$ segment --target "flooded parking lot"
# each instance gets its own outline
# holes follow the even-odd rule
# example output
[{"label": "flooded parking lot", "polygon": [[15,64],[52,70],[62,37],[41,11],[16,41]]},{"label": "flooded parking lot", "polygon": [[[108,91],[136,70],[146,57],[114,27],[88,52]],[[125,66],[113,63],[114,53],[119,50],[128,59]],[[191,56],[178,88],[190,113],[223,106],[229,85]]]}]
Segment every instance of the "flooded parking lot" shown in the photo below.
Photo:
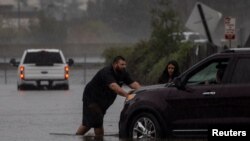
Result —
[{"label": "flooded parking lot", "polygon": [[[43,90],[43,91],[16,91],[16,85],[0,85],[1,92],[0,93],[0,136],[1,140],[6,141],[16,141],[14,140],[23,141],[67,141],[99,140],[112,141],[125,141],[128,139],[119,139],[118,134],[118,123],[121,109],[125,98],[118,96],[115,102],[107,112],[104,123],[105,133],[105,137],[101,139],[97,139],[93,137],[94,133],[93,130],[90,130],[85,137],[81,136],[75,136],[73,135],[81,122],[82,101],[81,101],[84,85],[71,85],[70,90],[68,91]],[[200,141],[206,139],[186,139],[179,138],[175,139],[171,139],[169,140],[180,141],[198,140]]]},{"label": "flooded parking lot", "polygon": [[[55,141],[62,140],[72,140],[77,141],[85,139],[80,136],[59,135],[51,134],[52,133],[57,133],[74,134],[76,130],[81,122],[81,114],[82,102],[81,102],[83,87],[85,86],[79,85],[72,85],[69,91],[17,91],[15,85],[1,85],[0,106],[0,110],[1,114],[0,119],[0,134],[1,140],[18,140],[29,141],[34,140],[38,141],[51,140]],[[108,112],[105,121],[105,133],[110,134],[115,134],[114,137],[109,136],[108,138],[116,138],[117,141],[118,130],[118,126],[119,114],[121,107],[122,109],[123,98],[119,97],[116,102],[113,106]],[[88,136],[94,135],[92,129],[88,134]]]},{"label": "flooded parking lot", "polygon": [[[86,136],[75,136],[73,135],[81,122],[82,110],[82,93],[86,82],[88,82],[98,70],[97,68],[84,70],[80,69],[72,69],[70,80],[70,91],[56,90],[41,90],[17,91],[16,80],[16,69],[11,69],[6,72],[6,84],[5,81],[4,73],[1,73],[0,92],[0,138],[4,141],[53,141],[77,141],[94,140],[117,141],[126,141],[129,139],[120,139],[118,136],[118,125],[120,113],[122,109],[124,101],[123,97],[118,96],[114,103],[107,112],[104,120],[105,136],[101,139],[94,138],[94,133],[93,129],[88,132]],[[202,141],[207,139],[174,138],[176,139],[169,139],[167,140],[180,141],[186,141],[193,140]]]}]

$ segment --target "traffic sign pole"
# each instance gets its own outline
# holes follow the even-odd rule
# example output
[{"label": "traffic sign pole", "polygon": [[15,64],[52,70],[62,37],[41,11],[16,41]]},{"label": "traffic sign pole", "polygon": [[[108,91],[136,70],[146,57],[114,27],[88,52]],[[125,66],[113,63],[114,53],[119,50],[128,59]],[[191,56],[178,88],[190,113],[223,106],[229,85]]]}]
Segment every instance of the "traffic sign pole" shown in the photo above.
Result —
[{"label": "traffic sign pole", "polygon": [[229,42],[229,48],[231,48],[232,40],[236,39],[235,38],[235,20],[236,22],[235,18],[229,17],[225,17],[224,20],[225,32],[224,36],[225,34],[225,40],[226,38]]}]

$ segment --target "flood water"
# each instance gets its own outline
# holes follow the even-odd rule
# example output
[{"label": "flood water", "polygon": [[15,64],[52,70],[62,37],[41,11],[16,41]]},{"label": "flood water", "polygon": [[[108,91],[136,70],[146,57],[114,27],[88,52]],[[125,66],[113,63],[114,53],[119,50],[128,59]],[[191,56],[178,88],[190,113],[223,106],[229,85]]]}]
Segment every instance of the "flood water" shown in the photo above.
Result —
[{"label": "flood water", "polygon": [[[117,98],[114,104],[110,108],[107,112],[104,120],[105,136],[101,139],[97,139],[93,137],[94,133],[91,129],[86,136],[75,136],[73,135],[80,124],[81,123],[82,101],[81,101],[84,85],[71,85],[69,91],[44,90],[40,91],[16,91],[16,85],[0,85],[0,139],[3,141],[77,141],[94,140],[117,141],[127,141],[127,139],[119,139],[118,134],[118,123],[121,110],[123,106],[124,98],[119,96]],[[177,141],[204,140],[202,139],[184,139],[178,138],[176,139],[169,139],[172,140]]]},{"label": "flood water", "polygon": [[[120,113],[123,107],[124,98],[117,95],[117,99],[107,112],[104,121],[105,136],[101,139],[94,138],[94,132],[92,128],[85,136],[75,136],[74,134],[81,123],[82,117],[82,94],[85,84],[84,82],[88,82],[99,69],[77,70],[71,70],[70,87],[70,91],[56,90],[39,90],[17,91],[16,78],[16,70],[7,70],[6,76],[1,73],[0,92],[0,140],[3,141],[89,141],[94,140],[117,141],[128,141],[128,139],[120,139],[118,136],[118,125]],[[202,141],[207,139],[174,138],[176,139],[167,139],[173,141]],[[7,76],[6,83],[4,77]]]},{"label": "flood water", "polygon": [[[65,140],[80,141],[88,139],[89,140],[93,138],[93,130],[89,131],[87,135],[88,137],[77,136],[67,135],[56,135],[59,134],[74,134],[76,130],[81,123],[82,101],[81,102],[83,87],[83,85],[71,85],[69,91],[57,91],[53,90],[33,91],[16,91],[16,85],[0,85],[0,130],[0,136],[1,140],[6,141],[12,141],[16,140],[21,141],[40,141],[51,140],[56,141]],[[107,111],[107,115],[105,118],[105,134],[114,134],[114,136],[108,136],[103,138],[109,138],[106,140],[118,140],[118,126],[119,114],[123,104],[122,104],[124,99],[122,97],[118,97],[115,103],[109,111]]]}]

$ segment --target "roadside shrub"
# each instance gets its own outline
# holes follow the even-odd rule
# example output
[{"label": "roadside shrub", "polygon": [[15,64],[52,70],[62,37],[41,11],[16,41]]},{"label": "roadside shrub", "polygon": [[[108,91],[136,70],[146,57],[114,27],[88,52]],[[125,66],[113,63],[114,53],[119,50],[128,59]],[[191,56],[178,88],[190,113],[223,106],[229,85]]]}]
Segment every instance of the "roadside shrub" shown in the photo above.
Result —
[{"label": "roadside shrub", "polygon": [[128,64],[127,68],[132,77],[133,78],[141,83],[146,85],[149,84],[156,84],[160,75],[161,75],[168,62],[168,61],[173,60],[173,59],[177,61],[180,67],[180,70],[183,71],[187,69],[187,64],[189,56],[188,57],[189,54],[192,50],[193,45],[189,43],[182,43],[177,51],[164,56],[160,56],[156,54],[151,50],[149,49],[148,44],[147,42],[141,41],[141,42],[133,46],[129,47],[112,47],[105,50],[103,54],[106,60],[106,65],[111,64],[114,57],[118,55],[123,55],[126,59]]},{"label": "roadside shrub", "polygon": [[153,67],[151,71],[147,74],[147,80],[146,78],[145,82],[151,84],[156,84],[158,81],[158,79],[162,73],[165,68],[167,64],[170,60],[176,60],[178,62],[180,69],[181,72],[185,71],[188,67],[187,65],[189,56],[189,53],[192,51],[193,45],[189,43],[182,43],[184,44],[180,44],[179,50],[170,54],[167,56],[162,57],[157,63],[152,66]]},{"label": "roadside shrub", "polygon": [[128,70],[131,74],[134,79],[145,85],[149,84],[153,84],[157,83],[157,81],[163,70],[168,61],[174,59],[179,63],[181,71],[183,69],[187,59],[188,54],[192,46],[188,43],[181,43],[179,38],[174,38],[172,33],[180,33],[181,29],[181,25],[179,20],[177,14],[171,9],[169,0],[157,0],[158,4],[157,9],[152,9],[152,32],[149,40],[145,41],[141,41],[134,45],[134,46],[122,48],[111,48],[104,51],[104,55],[108,64],[115,55],[120,55],[124,56],[127,60],[128,64]]},{"label": "roadside shrub", "polygon": [[105,65],[110,65],[112,62],[114,57],[120,55],[124,57],[126,58],[124,59],[128,59],[133,49],[131,48],[133,47],[126,46],[128,47],[114,46],[112,47],[111,47],[107,49],[105,49],[103,53],[102,54],[102,55],[105,59]]}]

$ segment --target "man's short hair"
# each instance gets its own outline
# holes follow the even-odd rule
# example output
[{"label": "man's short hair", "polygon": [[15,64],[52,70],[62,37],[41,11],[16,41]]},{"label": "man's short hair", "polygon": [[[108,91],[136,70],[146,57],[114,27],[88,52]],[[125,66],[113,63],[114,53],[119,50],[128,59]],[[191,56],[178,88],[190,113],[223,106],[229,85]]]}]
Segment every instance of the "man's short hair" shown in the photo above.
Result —
[{"label": "man's short hair", "polygon": [[119,61],[120,60],[126,61],[124,57],[120,56],[116,56],[113,60],[113,64]]}]

